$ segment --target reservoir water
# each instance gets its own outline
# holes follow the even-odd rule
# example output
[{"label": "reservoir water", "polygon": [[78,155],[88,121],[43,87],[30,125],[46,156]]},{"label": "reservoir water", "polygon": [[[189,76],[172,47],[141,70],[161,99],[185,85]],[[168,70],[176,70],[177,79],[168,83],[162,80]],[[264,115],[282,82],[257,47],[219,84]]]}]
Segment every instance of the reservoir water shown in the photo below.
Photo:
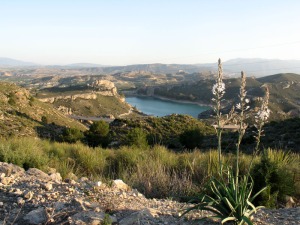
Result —
[{"label": "reservoir water", "polygon": [[210,107],[206,106],[201,106],[197,104],[191,103],[176,102],[174,101],[169,100],[165,100],[153,97],[142,97],[138,96],[140,97],[126,97],[126,102],[135,107],[142,112],[148,115],[159,116],[159,117],[172,114],[174,113],[177,114],[187,114],[192,116],[196,118],[198,117],[198,114],[206,110],[210,109]]}]

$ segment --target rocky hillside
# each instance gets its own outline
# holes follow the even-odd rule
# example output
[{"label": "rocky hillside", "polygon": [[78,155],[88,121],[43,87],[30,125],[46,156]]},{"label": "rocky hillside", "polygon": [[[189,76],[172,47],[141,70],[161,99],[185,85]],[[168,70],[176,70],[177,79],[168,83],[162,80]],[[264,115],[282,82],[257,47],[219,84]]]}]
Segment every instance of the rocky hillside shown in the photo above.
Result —
[{"label": "rocky hillside", "polygon": [[57,87],[45,88],[40,90],[35,94],[40,101],[52,103],[54,107],[61,111],[65,114],[69,115],[86,116],[86,117],[105,116],[116,117],[122,114],[128,113],[132,107],[126,103],[124,98],[119,95],[115,86],[113,82],[106,80],[100,79],[102,80],[96,80],[92,82],[87,84],[63,87]]},{"label": "rocky hillside", "polygon": [[32,96],[29,91],[14,84],[1,82],[0,87],[0,136],[4,137],[17,136],[35,136],[50,137],[54,134],[58,134],[64,127],[74,127],[83,130],[87,129],[83,125],[76,121],[67,117],[52,107],[52,105],[41,102]]},{"label": "rocky hillside", "polygon": [[[182,225],[197,224],[196,220],[209,215],[204,211],[194,211],[188,214],[184,217],[180,217],[184,209],[193,205],[174,201],[163,199],[147,199],[137,190],[131,188],[121,180],[115,180],[109,185],[105,184],[100,181],[91,181],[86,177],[62,180],[61,176],[53,169],[49,168],[49,174],[34,168],[26,170],[12,164],[0,162],[0,224],[36,225],[41,224],[68,224],[93,225],[108,224],[131,225],[137,224],[168,225],[177,224]],[[298,224],[300,217],[300,207],[285,209],[273,210],[264,209],[259,211],[254,217],[254,221],[256,225],[279,224]],[[203,224],[219,224],[217,221],[205,220]],[[288,207],[293,207],[292,202]]]}]

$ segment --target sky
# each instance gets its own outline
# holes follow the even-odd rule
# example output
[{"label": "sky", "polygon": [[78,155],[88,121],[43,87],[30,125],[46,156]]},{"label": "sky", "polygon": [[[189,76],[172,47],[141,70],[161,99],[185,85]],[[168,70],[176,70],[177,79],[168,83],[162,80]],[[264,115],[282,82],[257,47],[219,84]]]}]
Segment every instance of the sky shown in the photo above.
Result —
[{"label": "sky", "polygon": [[299,27],[300,17],[300,0],[168,0],[25,0],[0,0],[0,57],[5,57],[42,64],[95,63],[105,65],[121,65],[155,63],[181,63],[188,64],[216,62],[219,57],[224,61],[235,58],[300,59],[300,31]]}]

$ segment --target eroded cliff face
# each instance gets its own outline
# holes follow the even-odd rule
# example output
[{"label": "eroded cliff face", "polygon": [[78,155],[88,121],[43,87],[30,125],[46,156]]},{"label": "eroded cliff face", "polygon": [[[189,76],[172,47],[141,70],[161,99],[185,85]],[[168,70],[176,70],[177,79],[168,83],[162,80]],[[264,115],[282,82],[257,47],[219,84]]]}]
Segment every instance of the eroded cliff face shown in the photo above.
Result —
[{"label": "eroded cliff face", "polygon": [[61,91],[57,92],[53,91],[43,92],[41,91],[38,96],[39,101],[50,103],[54,105],[54,107],[66,115],[74,115],[87,116],[89,117],[98,116],[96,117],[110,115],[117,116],[126,113],[130,110],[130,106],[125,102],[125,98],[117,93],[117,89],[114,83],[108,80],[97,80],[87,84],[86,86],[80,86],[79,88],[73,87],[61,88]]},{"label": "eroded cliff face", "polygon": [[97,94],[101,94],[99,93],[86,93],[82,94],[69,95],[63,96],[59,96],[47,98],[39,98],[40,101],[44,102],[53,103],[58,100],[67,100],[71,99],[72,100],[77,100],[75,99],[80,98],[88,100],[93,99],[97,99]]},{"label": "eroded cliff face", "polygon": [[124,100],[118,95],[117,90],[113,82],[106,80],[97,80],[92,83],[87,85],[87,91],[86,93],[82,93],[69,95],[64,95],[52,97],[43,98],[39,98],[40,101],[44,102],[53,103],[58,100],[75,100],[78,98],[89,100],[93,99],[97,99],[97,95],[108,96],[112,97],[114,96],[120,98],[121,102],[122,101]]}]

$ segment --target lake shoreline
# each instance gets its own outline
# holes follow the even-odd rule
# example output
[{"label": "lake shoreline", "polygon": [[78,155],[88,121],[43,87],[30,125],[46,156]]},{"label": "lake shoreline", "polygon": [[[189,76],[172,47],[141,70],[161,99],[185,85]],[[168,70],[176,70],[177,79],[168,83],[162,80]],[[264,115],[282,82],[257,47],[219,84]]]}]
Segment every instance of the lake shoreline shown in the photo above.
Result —
[{"label": "lake shoreline", "polygon": [[159,96],[151,95],[152,96],[144,95],[127,95],[125,98],[127,103],[134,107],[140,111],[147,115],[156,116],[160,116],[158,117],[169,115],[174,113],[177,114],[185,114],[193,116],[194,118],[198,118],[198,115],[203,112],[211,109],[211,106],[197,102],[194,102],[182,100],[178,100],[170,99]]},{"label": "lake shoreline", "polygon": [[211,108],[214,106],[211,104],[205,104],[200,102],[194,101],[185,100],[181,100],[165,97],[157,95],[149,95],[133,94],[128,94],[130,95],[126,95],[125,98],[130,97],[150,97],[155,98],[161,100],[169,101],[179,103],[194,104],[205,107],[209,107]]}]

